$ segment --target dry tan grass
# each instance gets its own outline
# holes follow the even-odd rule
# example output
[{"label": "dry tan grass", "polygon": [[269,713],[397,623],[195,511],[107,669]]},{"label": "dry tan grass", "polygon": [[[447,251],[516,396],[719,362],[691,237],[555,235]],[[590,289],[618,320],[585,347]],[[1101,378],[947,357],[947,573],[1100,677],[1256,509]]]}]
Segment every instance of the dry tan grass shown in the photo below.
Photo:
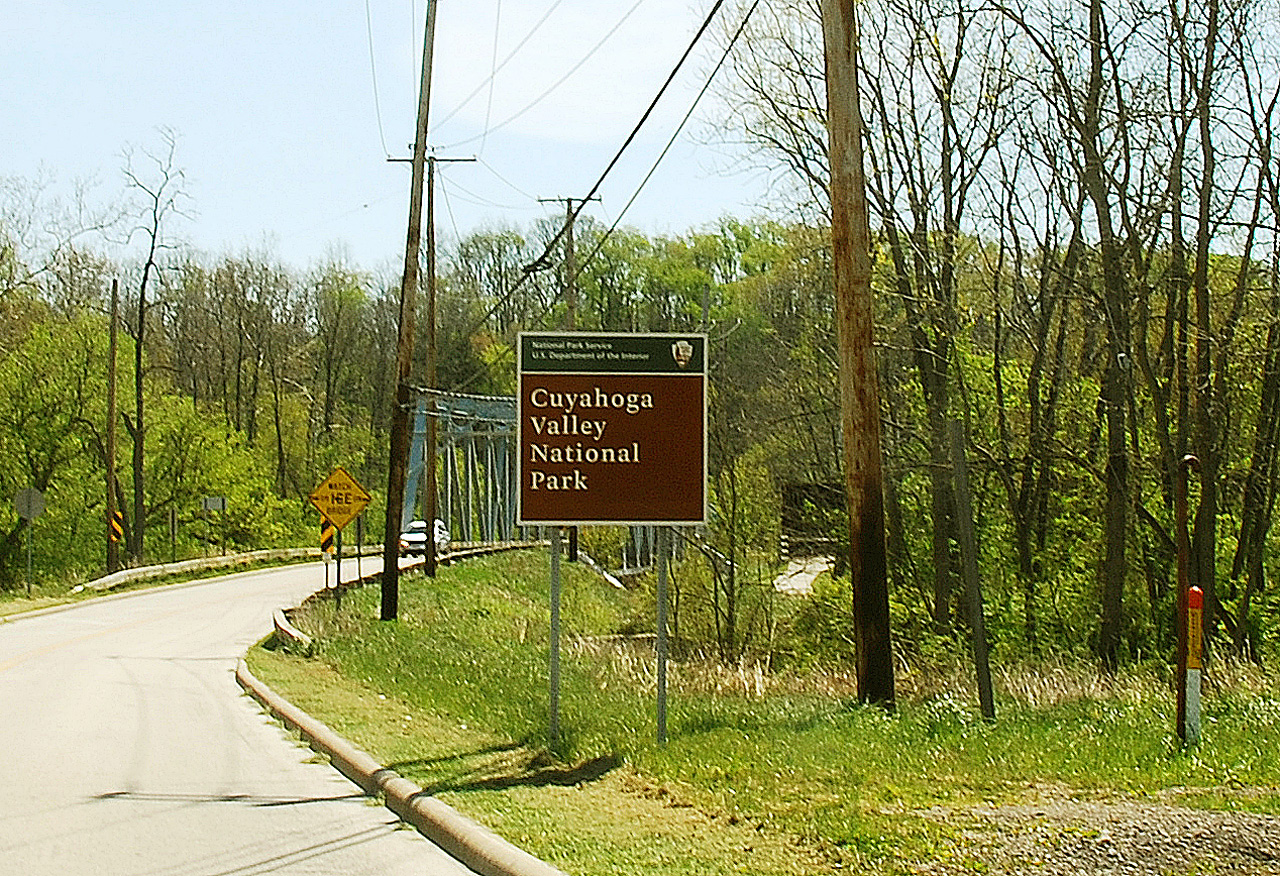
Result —
[{"label": "dry tan grass", "polygon": [[[993,685],[999,697],[1036,709],[1082,700],[1132,701],[1158,695],[1173,688],[1173,669],[1144,665],[1109,674],[1091,662],[1065,657],[1047,657],[1015,664],[993,666]],[[814,668],[799,672],[775,672],[765,660],[751,659],[729,666],[705,653],[696,653],[668,662],[668,684],[672,690],[690,694],[738,695],[750,700],[779,695],[804,695],[846,700],[857,697],[856,676],[852,668]],[[574,655],[598,661],[609,673],[650,691],[657,686],[654,640],[651,635],[634,637],[591,637],[576,639],[569,647]],[[898,659],[894,684],[900,701],[917,702],[946,697],[963,699],[977,695],[973,667],[960,661],[918,661]],[[1261,695],[1276,688],[1274,675],[1255,665],[1234,660],[1218,660],[1205,669],[1205,690],[1235,690]]]}]

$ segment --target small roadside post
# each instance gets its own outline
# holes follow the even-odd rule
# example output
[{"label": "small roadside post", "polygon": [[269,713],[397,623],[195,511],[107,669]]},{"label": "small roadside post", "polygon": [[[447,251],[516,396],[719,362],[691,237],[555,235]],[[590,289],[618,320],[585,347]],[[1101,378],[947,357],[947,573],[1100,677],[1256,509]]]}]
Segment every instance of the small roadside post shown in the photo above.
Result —
[{"label": "small roadside post", "polygon": [[659,526],[656,534],[657,568],[656,619],[657,686],[657,741],[660,746],[665,746],[668,740],[667,713],[667,666],[669,654],[668,627],[668,602],[669,564],[671,551],[672,531],[671,527]]},{"label": "small roadside post", "polygon": [[[1192,589],[1190,579],[1190,538],[1188,528],[1189,516],[1187,494],[1189,472],[1199,470],[1199,459],[1193,455],[1185,455],[1180,462],[1175,483],[1175,533],[1177,552],[1177,611],[1176,676],[1175,680],[1176,700],[1176,732],[1182,743],[1193,742],[1189,737],[1187,724],[1191,628],[1190,607]],[[1196,666],[1196,677],[1198,682],[1200,666]]]},{"label": "small roadside post", "polygon": [[341,607],[341,599],[342,573],[341,569],[343,540],[342,539],[342,530],[338,529],[335,540],[335,586],[334,590],[335,604],[335,609],[340,611]]},{"label": "small roadside post", "polygon": [[1186,691],[1185,695],[1186,705],[1185,739],[1188,744],[1198,745],[1201,740],[1201,685],[1203,626],[1203,592],[1199,586],[1192,586],[1188,593],[1188,638]]},{"label": "small roadside post", "polygon": [[19,516],[27,521],[27,575],[26,586],[28,598],[32,593],[32,556],[33,520],[41,514],[45,507],[45,502],[42,492],[33,488],[26,488],[18,491],[14,498],[14,506]]},{"label": "small roadside post", "polygon": [[329,580],[328,565],[335,550],[335,546],[338,530],[329,519],[322,514],[320,529],[320,547],[325,565],[325,590],[329,589]]},{"label": "small roadside post", "polygon": [[562,534],[559,526],[551,528],[550,539],[550,632],[549,655],[549,729],[550,749],[555,750],[559,741],[560,650],[561,618],[561,580]]},{"label": "small roadside post", "polygon": [[357,550],[356,554],[357,572],[357,581],[362,580],[361,562],[363,551],[363,517],[361,516],[356,519]]}]

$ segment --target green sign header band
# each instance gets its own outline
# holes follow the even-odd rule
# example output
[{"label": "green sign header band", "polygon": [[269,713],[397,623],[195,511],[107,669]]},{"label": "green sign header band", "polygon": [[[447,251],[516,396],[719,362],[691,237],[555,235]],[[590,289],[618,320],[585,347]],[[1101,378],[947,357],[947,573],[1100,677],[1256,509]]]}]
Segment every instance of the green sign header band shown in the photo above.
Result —
[{"label": "green sign header band", "polygon": [[626,334],[574,332],[570,333],[523,333],[520,337],[520,371],[527,373],[577,373],[688,374],[701,375],[706,373],[706,336],[699,334]]}]

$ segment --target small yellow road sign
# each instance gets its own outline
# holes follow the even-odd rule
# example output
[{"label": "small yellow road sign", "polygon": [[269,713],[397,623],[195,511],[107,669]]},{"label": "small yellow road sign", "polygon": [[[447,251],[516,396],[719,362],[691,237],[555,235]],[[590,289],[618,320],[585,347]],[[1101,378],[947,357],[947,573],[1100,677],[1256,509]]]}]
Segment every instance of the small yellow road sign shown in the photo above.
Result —
[{"label": "small yellow road sign", "polygon": [[310,501],[334,526],[341,529],[361,513],[371,500],[371,495],[342,468],[338,467],[309,496]]}]

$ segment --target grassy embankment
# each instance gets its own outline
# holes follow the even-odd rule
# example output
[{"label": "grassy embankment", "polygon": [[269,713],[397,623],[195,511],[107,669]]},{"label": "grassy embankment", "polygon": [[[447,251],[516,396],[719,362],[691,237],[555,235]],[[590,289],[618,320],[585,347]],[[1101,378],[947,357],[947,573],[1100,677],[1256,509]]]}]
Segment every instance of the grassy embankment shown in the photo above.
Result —
[{"label": "grassy embankment", "polygon": [[[998,676],[999,721],[988,725],[977,716],[964,672],[899,672],[900,706],[894,715],[852,704],[847,676],[821,671],[769,674],[754,666],[728,670],[695,660],[672,666],[669,745],[654,745],[652,654],[605,637],[614,630],[633,629],[653,611],[647,593],[618,592],[581,567],[565,564],[562,744],[554,755],[546,750],[547,571],[545,553],[522,552],[442,569],[435,583],[414,575],[402,577],[400,621],[377,622],[377,587],[348,594],[338,614],[329,602],[312,605],[298,623],[320,639],[319,655],[311,660],[254,648],[249,665],[263,680],[394,768],[539,857],[571,873],[658,874],[912,872],[913,863],[947,858],[963,866],[968,855],[961,829],[927,813],[934,806],[1011,801],[1047,784],[1086,794],[1144,796],[1176,787],[1184,804],[1280,811],[1280,703],[1273,681],[1242,672],[1206,693],[1206,743],[1191,753],[1180,752],[1171,733],[1172,696],[1154,671],[1109,680],[1063,666]],[[625,762],[597,780],[604,758]]]}]

